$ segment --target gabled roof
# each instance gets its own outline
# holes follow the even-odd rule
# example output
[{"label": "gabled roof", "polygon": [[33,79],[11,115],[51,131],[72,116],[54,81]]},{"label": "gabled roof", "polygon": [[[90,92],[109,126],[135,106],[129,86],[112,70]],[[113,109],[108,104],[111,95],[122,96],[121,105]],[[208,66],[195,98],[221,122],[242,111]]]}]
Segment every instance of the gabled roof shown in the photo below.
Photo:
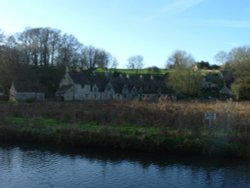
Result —
[{"label": "gabled roof", "polygon": [[[132,89],[134,86],[137,90],[142,89],[143,93],[158,93],[160,88],[162,93],[166,93],[167,89],[165,82],[165,77],[163,76],[154,76],[152,79],[151,75],[143,75],[143,78],[139,75],[129,75],[129,77],[125,76],[127,75],[119,76],[112,75],[110,74],[108,75],[104,73],[93,73],[89,71],[83,71],[79,72],[69,72],[69,75],[75,84],[79,84],[82,86],[86,85],[84,84],[89,84],[93,87],[96,84],[99,89],[99,91],[104,91],[106,85],[110,82],[114,89],[116,93],[122,93],[122,90],[125,84],[128,88],[130,93]],[[64,88],[62,88],[62,92]]]},{"label": "gabled roof", "polygon": [[69,85],[67,86],[63,86],[60,88],[59,89],[58,91],[57,89],[56,95],[59,96],[65,94],[72,86],[73,85]]},{"label": "gabled roof", "polygon": [[102,91],[106,88],[105,87],[109,80],[108,78],[101,74],[94,74],[91,72],[87,70],[88,71],[74,72],[69,72],[69,75],[75,84],[81,84],[79,85],[84,86],[86,84],[90,84],[92,87],[95,83],[101,92]]},{"label": "gabled roof", "polygon": [[225,85],[224,86],[220,91],[219,90],[220,94],[227,95],[232,95],[232,93],[230,89]]},{"label": "gabled roof", "polygon": [[111,83],[113,86],[116,92],[121,93],[124,86],[125,85],[127,86],[130,92],[133,88],[134,86],[137,90],[142,90],[144,94],[145,93],[158,93],[159,87],[163,93],[166,92],[167,88],[166,87],[165,80],[164,76],[157,76],[152,79],[150,75],[144,75],[143,78],[139,75],[130,75],[129,79],[125,76],[121,77],[115,77],[111,78]]},{"label": "gabled roof", "polygon": [[205,75],[205,77],[204,77],[206,82],[218,83],[219,82],[222,80],[221,76],[218,74],[214,74],[210,73],[210,74]]},{"label": "gabled roof", "polygon": [[85,71],[80,72],[72,71],[74,72],[70,72],[68,73],[71,78],[75,84],[80,84],[82,85],[87,84],[87,81],[88,83],[91,76],[91,74],[89,72]]}]

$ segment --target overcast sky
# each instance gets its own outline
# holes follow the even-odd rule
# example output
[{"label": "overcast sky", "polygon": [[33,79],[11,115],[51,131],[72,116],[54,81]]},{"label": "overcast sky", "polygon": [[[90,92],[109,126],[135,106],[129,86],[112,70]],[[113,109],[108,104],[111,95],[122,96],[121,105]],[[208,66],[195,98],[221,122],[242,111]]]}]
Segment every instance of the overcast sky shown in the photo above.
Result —
[{"label": "overcast sky", "polygon": [[79,41],[85,45],[92,45],[99,48],[102,48],[116,56],[119,62],[119,67],[126,67],[128,57],[139,54],[144,57],[145,66],[154,66],[164,67],[167,58],[177,49],[184,50],[191,54],[198,61],[203,60],[215,64],[214,55],[218,52],[222,50],[227,52],[235,47],[250,44],[250,0],[1,0],[0,13],[0,28],[7,34],[11,34],[23,31],[25,27],[49,27],[59,29],[64,33],[71,34],[75,36]]}]

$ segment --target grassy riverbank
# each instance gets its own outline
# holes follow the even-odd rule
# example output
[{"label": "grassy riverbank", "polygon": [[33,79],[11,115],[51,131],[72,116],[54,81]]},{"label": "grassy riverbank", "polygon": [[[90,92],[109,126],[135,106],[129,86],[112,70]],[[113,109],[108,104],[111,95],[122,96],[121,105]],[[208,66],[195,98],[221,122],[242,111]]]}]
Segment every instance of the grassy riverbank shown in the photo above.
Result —
[{"label": "grassy riverbank", "polygon": [[[250,103],[216,102],[211,103],[183,102],[172,102],[162,101],[158,103],[140,102],[93,102],[71,103],[39,103],[29,104],[25,103],[21,104],[0,104],[0,111],[1,115],[0,136],[1,141],[35,142],[39,143],[52,144],[68,145],[81,147],[85,146],[92,147],[104,147],[112,149],[119,149],[161,152],[184,153],[195,154],[214,155],[249,158],[250,150],[249,121]],[[204,117],[205,111],[211,111],[216,112],[217,118],[210,127]]]}]

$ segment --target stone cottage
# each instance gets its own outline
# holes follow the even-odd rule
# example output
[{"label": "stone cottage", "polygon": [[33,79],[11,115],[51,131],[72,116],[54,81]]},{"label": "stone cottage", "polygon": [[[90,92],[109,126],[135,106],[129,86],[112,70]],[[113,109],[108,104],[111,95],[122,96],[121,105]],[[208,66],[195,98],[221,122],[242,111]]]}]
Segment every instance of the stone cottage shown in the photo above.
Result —
[{"label": "stone cottage", "polygon": [[12,83],[9,94],[9,100],[12,101],[44,101],[45,99],[45,94],[44,89],[39,85],[41,84],[29,81],[14,81],[16,82],[12,82]]},{"label": "stone cottage", "polygon": [[221,86],[223,82],[223,78],[221,74],[214,73],[211,73],[207,74],[207,75],[203,77],[202,83],[202,87],[206,89],[219,89]]},{"label": "stone cottage", "polygon": [[144,99],[146,98],[151,99],[156,98],[166,94],[167,89],[164,80],[164,76],[158,76],[154,77],[149,75],[142,76],[138,75],[127,75],[120,73],[121,74],[101,73],[96,73],[92,71],[87,70],[78,72],[77,71],[67,72],[65,74],[61,80],[58,91],[56,93],[56,97],[63,101],[82,100],[121,100]]}]

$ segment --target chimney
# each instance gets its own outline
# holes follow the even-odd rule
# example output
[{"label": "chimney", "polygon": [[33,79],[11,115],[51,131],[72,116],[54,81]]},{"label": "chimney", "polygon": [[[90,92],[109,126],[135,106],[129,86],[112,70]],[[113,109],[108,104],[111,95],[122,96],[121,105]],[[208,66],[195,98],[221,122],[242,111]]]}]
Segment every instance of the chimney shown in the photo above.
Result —
[{"label": "chimney", "polygon": [[65,72],[67,73],[71,72],[70,71],[68,66],[65,67]]},{"label": "chimney", "polygon": [[76,72],[81,72],[81,70],[78,66],[76,69]]}]

